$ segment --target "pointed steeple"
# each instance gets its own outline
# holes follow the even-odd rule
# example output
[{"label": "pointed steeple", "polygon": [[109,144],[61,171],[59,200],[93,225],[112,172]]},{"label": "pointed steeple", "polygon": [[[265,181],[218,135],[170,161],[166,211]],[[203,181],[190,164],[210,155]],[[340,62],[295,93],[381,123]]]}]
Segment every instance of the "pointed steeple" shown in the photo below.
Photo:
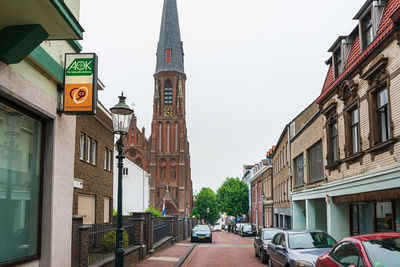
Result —
[{"label": "pointed steeple", "polygon": [[161,25],[160,34],[157,51],[157,55],[156,74],[160,72],[167,71],[175,71],[184,74],[183,47],[180,35],[179,21],[176,0],[164,0],[164,4],[163,9]]}]

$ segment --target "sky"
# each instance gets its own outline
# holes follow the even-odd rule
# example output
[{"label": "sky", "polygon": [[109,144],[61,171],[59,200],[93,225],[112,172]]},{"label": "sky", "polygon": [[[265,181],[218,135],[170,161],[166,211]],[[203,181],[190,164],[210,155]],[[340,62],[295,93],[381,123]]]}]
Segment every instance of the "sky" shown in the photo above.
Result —
[{"label": "sky", "polygon": [[[185,52],[186,94],[186,118],[190,147],[193,189],[198,192],[203,186],[216,190],[227,177],[243,177],[243,164],[253,164],[261,161],[270,147],[274,146],[285,126],[319,96],[328,70],[325,61],[331,56],[327,51],[339,35],[348,35],[357,25],[357,21],[351,20],[366,0],[288,0],[284,1],[260,0],[177,0],[181,34]],[[151,129],[156,51],[160,28],[163,0],[81,0],[80,22],[84,29],[83,52],[95,52],[99,59],[99,78],[106,87],[104,91],[99,91],[99,99],[108,109],[116,104],[121,91],[127,96],[127,104],[133,104],[139,127],[146,127],[146,137],[150,135]]]}]

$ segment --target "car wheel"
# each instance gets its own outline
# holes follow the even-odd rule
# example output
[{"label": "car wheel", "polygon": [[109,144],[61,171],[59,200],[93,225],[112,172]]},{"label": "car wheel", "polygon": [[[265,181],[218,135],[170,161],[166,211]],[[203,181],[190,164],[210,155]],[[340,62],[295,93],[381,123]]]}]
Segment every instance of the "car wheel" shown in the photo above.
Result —
[{"label": "car wheel", "polygon": [[268,257],[265,253],[261,253],[261,262],[264,264],[268,264],[269,262]]}]

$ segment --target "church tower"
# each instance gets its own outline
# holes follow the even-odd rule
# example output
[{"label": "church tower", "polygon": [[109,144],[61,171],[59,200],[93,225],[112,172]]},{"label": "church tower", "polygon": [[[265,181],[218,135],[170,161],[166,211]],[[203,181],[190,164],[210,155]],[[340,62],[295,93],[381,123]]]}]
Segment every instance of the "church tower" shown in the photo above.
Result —
[{"label": "church tower", "polygon": [[176,0],[164,0],[160,33],[157,51],[157,57],[156,70],[154,76],[154,93],[152,131],[150,138],[149,164],[148,168],[151,174],[150,187],[150,202],[157,209],[162,209],[164,199],[167,214],[189,215],[192,208],[192,187],[189,148],[189,143],[187,137],[185,100],[186,92],[186,76],[184,70],[184,55],[180,32]]}]

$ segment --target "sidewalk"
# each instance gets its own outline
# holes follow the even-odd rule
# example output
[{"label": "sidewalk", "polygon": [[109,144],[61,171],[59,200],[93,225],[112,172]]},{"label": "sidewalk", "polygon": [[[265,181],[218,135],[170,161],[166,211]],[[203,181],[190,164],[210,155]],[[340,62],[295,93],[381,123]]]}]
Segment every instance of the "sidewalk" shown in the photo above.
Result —
[{"label": "sidewalk", "polygon": [[195,245],[189,241],[182,241],[175,244],[163,250],[153,254],[145,260],[139,262],[134,266],[144,266],[149,267],[150,266],[159,267],[171,267],[180,263],[182,263],[183,259],[188,255],[190,251]]}]

